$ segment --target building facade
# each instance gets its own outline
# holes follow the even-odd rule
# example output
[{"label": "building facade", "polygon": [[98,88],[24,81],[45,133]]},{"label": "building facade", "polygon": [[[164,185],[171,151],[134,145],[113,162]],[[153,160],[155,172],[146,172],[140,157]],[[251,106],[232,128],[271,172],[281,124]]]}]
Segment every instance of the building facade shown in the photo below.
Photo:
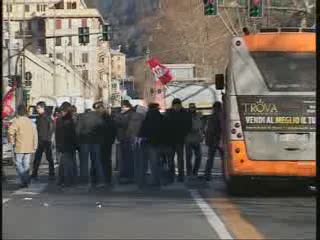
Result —
[{"label": "building facade", "polygon": [[[97,9],[88,9],[84,1],[78,0],[44,0],[40,1],[34,0],[4,0],[3,3],[4,28],[7,28],[7,38],[13,39],[14,38],[23,40],[23,47],[39,56],[45,62],[53,62],[53,96],[70,95],[74,91],[78,93],[79,89],[65,87],[60,80],[65,81],[67,86],[71,86],[74,80],[80,81],[76,85],[81,86],[82,96],[87,99],[99,99],[103,93],[103,82],[101,82],[99,64],[99,55],[101,52],[106,53],[110,52],[109,44],[101,42],[101,35],[102,25],[106,24]],[[79,44],[78,31],[78,27],[89,27],[91,33],[96,33],[90,36],[90,42],[86,45]],[[59,65],[70,66],[72,74],[61,74]],[[108,75],[112,68],[108,68],[103,70]],[[81,76],[80,79],[74,77],[74,75]]]}]

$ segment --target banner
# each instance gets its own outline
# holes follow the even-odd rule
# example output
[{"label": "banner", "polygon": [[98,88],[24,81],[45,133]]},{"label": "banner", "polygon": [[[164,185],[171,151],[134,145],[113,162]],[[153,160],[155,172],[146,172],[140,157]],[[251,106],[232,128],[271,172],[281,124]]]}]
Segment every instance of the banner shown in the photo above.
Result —
[{"label": "banner", "polygon": [[315,97],[305,96],[238,96],[237,99],[241,122],[244,131],[309,131],[315,131],[316,123],[316,104]]},{"label": "banner", "polygon": [[14,108],[12,106],[14,98],[15,88],[11,88],[6,94],[4,97],[3,102],[2,119],[4,119],[10,116],[14,113]]},{"label": "banner", "polygon": [[169,69],[161,64],[158,59],[154,58],[153,58],[148,61],[147,62],[149,66],[155,77],[156,81],[160,81],[163,85],[169,84],[168,83],[173,80],[173,77],[171,73],[170,69]]}]

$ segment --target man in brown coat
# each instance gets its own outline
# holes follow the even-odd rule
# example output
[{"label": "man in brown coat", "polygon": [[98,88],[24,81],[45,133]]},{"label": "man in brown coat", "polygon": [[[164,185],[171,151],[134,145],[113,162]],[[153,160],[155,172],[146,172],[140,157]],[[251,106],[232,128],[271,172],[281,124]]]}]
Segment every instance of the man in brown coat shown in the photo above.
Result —
[{"label": "man in brown coat", "polygon": [[35,152],[37,148],[38,144],[38,139],[37,130],[34,126],[32,122],[27,116],[27,108],[23,105],[19,105],[17,109],[17,117],[13,121],[12,125],[9,128],[9,141],[13,146],[14,151],[15,155],[16,167],[19,177],[21,181],[21,187],[27,187],[30,181],[29,174],[30,162],[31,154]]}]

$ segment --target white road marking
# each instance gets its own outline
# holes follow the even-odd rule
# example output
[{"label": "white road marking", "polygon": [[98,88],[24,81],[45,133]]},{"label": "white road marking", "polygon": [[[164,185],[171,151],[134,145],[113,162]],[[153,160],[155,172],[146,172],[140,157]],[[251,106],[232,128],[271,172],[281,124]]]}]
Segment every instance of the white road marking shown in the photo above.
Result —
[{"label": "white road marking", "polygon": [[42,183],[44,184],[37,183],[39,184],[32,184],[28,186],[30,187],[26,188],[20,189],[14,192],[13,195],[35,195],[39,194],[44,191],[44,190],[47,186],[49,184],[45,183]]},{"label": "white road marking", "polygon": [[2,204],[3,204],[9,201],[11,199],[9,198],[5,198],[2,200]]},{"label": "white road marking", "polygon": [[214,211],[205,201],[200,195],[197,190],[189,190],[193,198],[206,217],[210,225],[215,231],[218,235],[220,239],[233,239],[233,238],[227,229],[222,221]]}]

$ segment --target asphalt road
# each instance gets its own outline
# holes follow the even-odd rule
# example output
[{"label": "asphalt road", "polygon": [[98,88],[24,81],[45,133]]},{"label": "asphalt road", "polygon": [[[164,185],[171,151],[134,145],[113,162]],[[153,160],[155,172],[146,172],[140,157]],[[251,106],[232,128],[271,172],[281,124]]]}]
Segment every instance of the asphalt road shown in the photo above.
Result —
[{"label": "asphalt road", "polygon": [[47,172],[47,165],[42,166],[40,182],[32,185],[27,189],[18,189],[14,182],[15,172],[11,166],[4,169],[8,179],[3,185],[3,239],[46,239],[50,238],[59,239],[228,239],[316,239],[316,202],[315,197],[302,190],[290,192],[284,189],[251,196],[234,197],[227,194],[225,185],[222,178],[219,161],[216,161],[214,179],[209,185],[199,180],[183,184],[176,184],[166,187],[161,190],[139,190],[133,185],[116,185],[112,188],[96,190],[89,189],[85,186],[79,186],[68,189],[60,189],[53,183],[48,184],[46,176]]}]

